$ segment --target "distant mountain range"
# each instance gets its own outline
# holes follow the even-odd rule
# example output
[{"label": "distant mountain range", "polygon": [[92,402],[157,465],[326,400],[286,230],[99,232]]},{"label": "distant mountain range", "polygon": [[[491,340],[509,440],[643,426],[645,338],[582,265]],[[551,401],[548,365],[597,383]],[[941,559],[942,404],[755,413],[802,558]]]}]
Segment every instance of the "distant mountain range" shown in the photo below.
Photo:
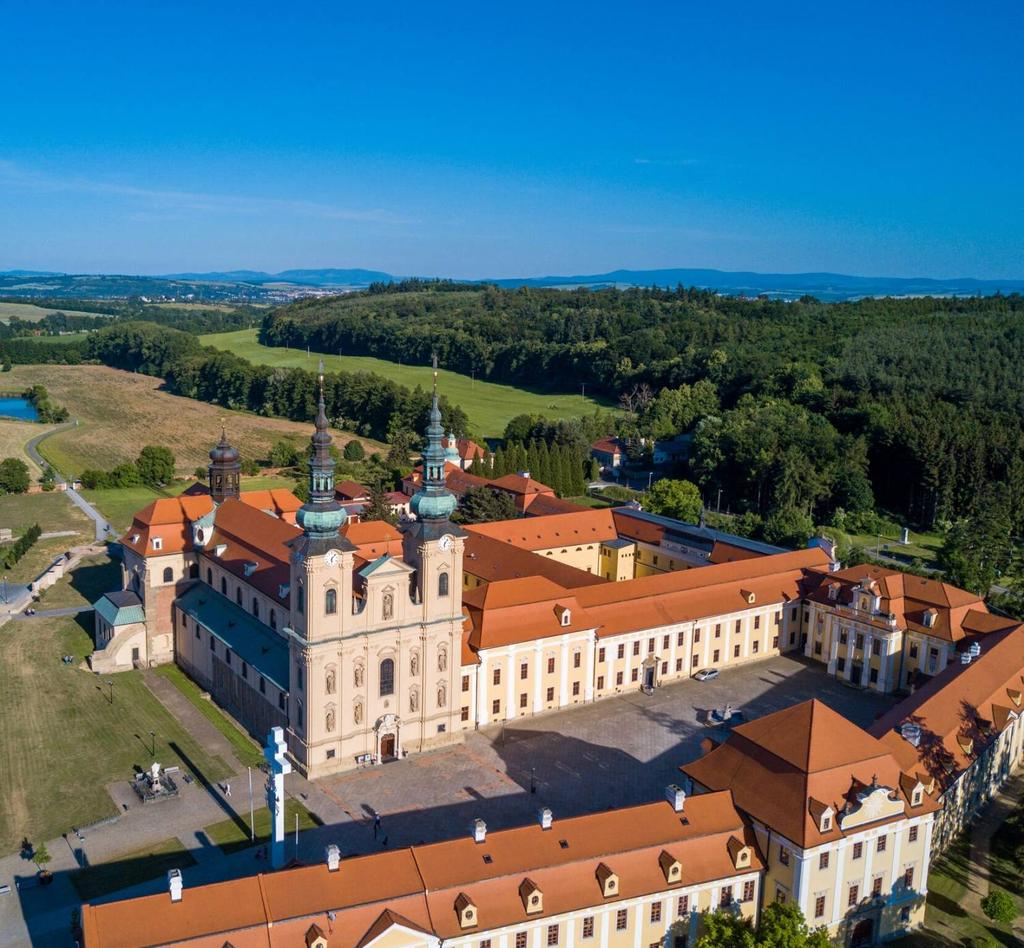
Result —
[{"label": "distant mountain range", "polygon": [[[358,268],[288,269],[277,273],[249,270],[177,273],[154,276],[107,275],[73,275],[42,271],[18,270],[0,272],[0,297],[115,298],[140,295],[207,300],[243,300],[253,302],[280,302],[316,291],[361,289],[375,282],[388,282],[404,279],[385,272]],[[828,302],[882,296],[969,296],[1024,292],[1024,279],[1004,280],[866,277],[829,273],[768,274],[755,272],[684,268],[644,270],[618,270],[597,274],[492,279],[483,281],[504,287],[585,288],[648,286],[672,287],[679,285],[714,290],[726,295],[765,296],[780,299],[796,299],[807,294]]]}]

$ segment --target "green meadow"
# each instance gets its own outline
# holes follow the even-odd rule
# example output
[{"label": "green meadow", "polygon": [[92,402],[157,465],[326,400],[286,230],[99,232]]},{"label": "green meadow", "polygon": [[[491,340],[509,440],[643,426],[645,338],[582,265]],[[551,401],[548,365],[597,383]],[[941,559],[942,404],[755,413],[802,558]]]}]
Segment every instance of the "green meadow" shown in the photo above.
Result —
[{"label": "green meadow", "polygon": [[[579,393],[545,393],[480,380],[441,369],[438,374],[439,389],[447,398],[465,411],[470,421],[471,433],[478,437],[501,437],[508,421],[517,415],[527,413],[553,418],[570,417],[591,414],[595,409],[612,407],[610,402],[584,397]],[[314,371],[322,355],[289,348],[262,346],[257,340],[257,329],[200,336],[202,344],[230,351],[256,364],[284,367],[299,367]],[[366,356],[323,355],[326,371],[372,372],[409,387],[431,388],[433,370],[427,365],[408,365]]]}]

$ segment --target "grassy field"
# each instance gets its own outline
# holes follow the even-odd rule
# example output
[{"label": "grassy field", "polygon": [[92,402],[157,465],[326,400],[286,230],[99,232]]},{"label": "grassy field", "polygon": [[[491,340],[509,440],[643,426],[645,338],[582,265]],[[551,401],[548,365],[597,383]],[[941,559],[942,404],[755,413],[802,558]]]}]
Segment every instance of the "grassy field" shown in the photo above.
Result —
[{"label": "grassy field", "polygon": [[63,581],[46,590],[42,595],[40,608],[51,609],[75,606],[89,606],[103,594],[121,588],[120,564],[105,555],[83,558],[73,572],[69,581]]},{"label": "grassy field", "polygon": [[[39,618],[9,623],[2,628],[3,647],[0,651],[0,717],[8,734],[17,735],[17,739],[0,741],[0,853],[15,852],[23,836],[35,842],[55,838],[75,826],[83,826],[116,813],[116,807],[105,788],[109,782],[131,779],[134,769],[151,765],[150,730],[155,732],[156,758],[163,766],[179,765],[212,781],[221,780],[231,772],[225,762],[206,753],[151,693],[136,670],[111,676],[113,703],[104,680],[76,666],[93,649],[89,634],[72,618]],[[59,659],[66,653],[75,656],[76,665],[64,666]]]},{"label": "grassy field", "polygon": [[260,747],[224,714],[218,706],[203,696],[199,687],[175,664],[159,666],[154,673],[168,680],[214,725],[231,744],[239,761],[245,766],[258,767],[263,759]]},{"label": "grassy field", "polygon": [[92,522],[69,499],[63,492],[54,492],[0,496],[0,527],[10,527],[17,533],[38,522],[43,532],[70,530],[86,531]]},{"label": "grassy field", "polygon": [[31,422],[0,418],[0,459],[14,457],[23,460],[29,468],[30,474],[33,480],[37,480],[41,473],[40,468],[28,456],[25,451],[25,445],[29,440],[54,428],[54,425],[45,425]]},{"label": "grassy field", "polygon": [[[174,452],[179,473],[185,474],[209,463],[208,452],[219,438],[222,423],[227,424],[232,442],[246,458],[265,459],[274,443],[285,436],[306,444],[312,432],[312,422],[301,423],[227,410],[222,407],[161,392],[161,379],[99,366],[15,366],[6,376],[5,387],[20,390],[37,383],[46,385],[56,403],[66,406],[78,425],[58,432],[40,443],[40,453],[65,475],[76,475],[86,468],[109,469],[123,461],[134,460],[142,447],[148,444],[166,445]],[[340,432],[332,432],[340,449],[352,437]],[[381,450],[381,445],[367,439],[361,439],[368,450]]]},{"label": "grassy field", "polygon": [[61,309],[47,308],[28,303],[0,302],[0,321],[7,322],[13,317],[26,321],[37,321],[52,313],[62,312],[70,316],[86,316],[91,317],[110,314],[90,313],[69,309]]},{"label": "grassy field", "polygon": [[879,544],[883,555],[892,556],[910,565],[913,560],[920,559],[926,568],[937,569],[937,556],[943,542],[942,534],[935,533],[922,533],[910,532],[908,545],[900,545],[898,535],[878,537],[874,535],[860,534],[849,534],[851,542],[874,554]]},{"label": "grassy field", "polygon": [[159,843],[119,856],[116,860],[87,867],[73,872],[70,880],[82,901],[96,899],[132,885],[163,876],[172,868],[182,869],[195,865],[195,860],[178,838],[171,838]]},{"label": "grassy field", "polygon": [[[250,839],[250,830],[247,814],[243,820],[228,819],[204,827],[203,831],[212,843],[220,847],[226,855],[256,845],[264,845],[270,841],[270,818],[269,811],[265,806],[255,810],[255,840]],[[285,802],[284,824],[286,834],[294,834],[296,815],[298,815],[300,832],[321,825],[319,819],[294,798],[287,798]],[[254,796],[256,791],[254,776]]]},{"label": "grassy field", "polygon": [[[441,370],[439,374],[439,390],[467,413],[473,434],[479,437],[501,437],[507,422],[516,415],[528,413],[554,418],[577,416],[591,413],[598,407],[610,407],[610,403],[600,402],[589,397],[583,399],[578,392],[555,394],[530,391],[512,386],[476,380],[457,373]],[[201,341],[206,345],[229,350],[255,363],[315,370],[320,355],[299,350],[262,346],[257,341],[257,329],[201,336]],[[371,357],[324,355],[327,371],[372,372],[409,387],[418,385],[427,390],[431,388],[432,370],[429,366],[405,365]]]}]

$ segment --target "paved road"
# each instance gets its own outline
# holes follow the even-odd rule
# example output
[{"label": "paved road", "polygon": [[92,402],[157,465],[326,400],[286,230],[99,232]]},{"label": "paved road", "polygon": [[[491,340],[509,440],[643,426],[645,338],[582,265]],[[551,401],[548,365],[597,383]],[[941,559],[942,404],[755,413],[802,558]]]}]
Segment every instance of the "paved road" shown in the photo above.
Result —
[{"label": "paved road", "polygon": [[92,610],[92,606],[88,605],[61,608],[37,610],[32,616],[28,616],[22,613],[12,616],[13,619],[19,621],[30,621],[37,618],[69,616]]},{"label": "paved road", "polygon": [[[67,485],[65,492],[71,501],[89,517],[94,522],[95,530],[95,540],[101,542],[111,539],[116,539],[116,534],[110,527],[105,517],[66,482],[61,472],[56,472],[58,483]],[[43,469],[49,464],[38,451],[38,445],[46,438],[56,433],[76,426],[77,422],[71,421],[58,426],[31,439],[26,445],[26,451],[31,459]]]}]

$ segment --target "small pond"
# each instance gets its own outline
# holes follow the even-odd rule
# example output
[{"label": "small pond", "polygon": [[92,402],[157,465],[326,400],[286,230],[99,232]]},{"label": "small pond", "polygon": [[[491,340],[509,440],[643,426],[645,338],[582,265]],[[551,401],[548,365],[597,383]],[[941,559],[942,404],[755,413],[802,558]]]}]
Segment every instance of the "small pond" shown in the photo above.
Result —
[{"label": "small pond", "polygon": [[0,395],[0,417],[5,417],[28,421],[35,421],[39,418],[35,408],[27,399],[21,397]]}]

